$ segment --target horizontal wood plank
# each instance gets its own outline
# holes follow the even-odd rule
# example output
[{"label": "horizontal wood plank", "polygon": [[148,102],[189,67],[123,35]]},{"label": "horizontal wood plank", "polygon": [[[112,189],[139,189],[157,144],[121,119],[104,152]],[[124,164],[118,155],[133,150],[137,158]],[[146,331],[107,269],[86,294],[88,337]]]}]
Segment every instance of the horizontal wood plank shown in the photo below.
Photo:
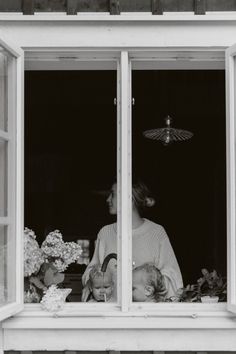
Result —
[{"label": "horizontal wood plank", "polygon": [[110,12],[110,1],[108,0],[78,0],[78,11],[81,12]]},{"label": "horizontal wood plank", "polygon": [[[154,14],[159,14],[163,12],[182,12],[189,11],[194,12],[197,14],[203,13],[207,11],[236,11],[236,0],[160,0],[34,0],[34,11],[41,12],[65,12],[69,14],[74,14],[78,12],[112,12],[110,11],[119,12],[151,12]],[[28,1],[20,0],[0,0],[0,12],[28,12],[30,8]],[[117,6],[113,5],[117,2]],[[204,4],[205,6],[205,11],[204,11]]]},{"label": "horizontal wood plank", "polygon": [[22,0],[1,0],[0,3],[0,12],[22,12]]},{"label": "horizontal wood plank", "polygon": [[163,14],[163,6],[162,4],[163,0],[152,0],[152,14],[155,15],[159,15]]},{"label": "horizontal wood plank", "polygon": [[23,13],[25,15],[33,15],[34,13],[34,0],[24,0],[22,1]]},{"label": "horizontal wood plank", "polygon": [[77,13],[78,3],[77,5],[77,0],[67,0],[67,14],[70,15],[76,15]]},{"label": "horizontal wood plank", "polygon": [[138,12],[151,12],[152,4],[152,0],[145,0],[147,1],[141,0],[120,0],[120,11],[123,12],[133,12],[131,11]]},{"label": "horizontal wood plank", "polygon": [[190,11],[194,11],[194,0],[163,0],[163,11],[170,12],[179,12]]},{"label": "horizontal wood plank", "polygon": [[205,14],[206,9],[206,5],[205,0],[195,0],[195,14],[197,15],[201,15]]},{"label": "horizontal wood plank", "polygon": [[120,7],[119,0],[110,0],[110,14],[113,15],[119,15],[120,13]]},{"label": "horizontal wood plank", "polygon": [[236,0],[206,0],[206,11],[236,11]]},{"label": "horizontal wood plank", "polygon": [[35,12],[54,12],[52,11],[59,12],[66,12],[67,8],[66,0],[34,0],[35,2]]}]

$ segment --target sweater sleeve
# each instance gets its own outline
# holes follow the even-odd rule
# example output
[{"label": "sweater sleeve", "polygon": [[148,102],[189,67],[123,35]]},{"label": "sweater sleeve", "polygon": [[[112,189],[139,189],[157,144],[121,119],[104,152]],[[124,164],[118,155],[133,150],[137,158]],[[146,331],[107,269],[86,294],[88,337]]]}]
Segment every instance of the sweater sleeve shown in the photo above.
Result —
[{"label": "sweater sleeve", "polygon": [[84,273],[82,277],[82,284],[85,286],[89,278],[89,274],[90,272],[92,267],[96,264],[101,265],[103,261],[104,257],[104,244],[103,240],[104,228],[102,228],[99,232],[97,238],[94,252],[93,256]]},{"label": "sweater sleeve", "polygon": [[167,298],[175,295],[175,294],[178,289],[183,287],[182,277],[178,263],[172,247],[166,232],[162,226],[161,232],[161,236],[160,247],[157,253],[156,263],[157,267],[161,272],[164,277],[165,284],[167,289]]}]

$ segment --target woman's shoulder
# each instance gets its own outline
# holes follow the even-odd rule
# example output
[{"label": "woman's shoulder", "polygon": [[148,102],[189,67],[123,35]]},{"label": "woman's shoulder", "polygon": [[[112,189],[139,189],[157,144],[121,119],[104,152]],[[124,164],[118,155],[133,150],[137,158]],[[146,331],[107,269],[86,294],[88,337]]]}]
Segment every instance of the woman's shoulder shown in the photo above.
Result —
[{"label": "woman's shoulder", "polygon": [[155,234],[159,236],[159,237],[164,239],[164,238],[168,237],[164,227],[161,225],[148,219],[145,219],[145,222],[147,226],[147,230],[152,234]]},{"label": "woman's shoulder", "polygon": [[115,223],[111,223],[113,224],[110,224],[103,226],[100,230],[98,234],[98,237],[101,238],[107,237],[116,234],[117,224]]}]

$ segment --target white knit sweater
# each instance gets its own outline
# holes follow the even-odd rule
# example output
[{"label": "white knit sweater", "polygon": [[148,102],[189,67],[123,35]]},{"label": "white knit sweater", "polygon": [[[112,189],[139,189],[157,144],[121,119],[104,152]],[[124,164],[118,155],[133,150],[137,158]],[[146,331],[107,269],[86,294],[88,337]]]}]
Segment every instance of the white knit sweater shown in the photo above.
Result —
[{"label": "white knit sweater", "polygon": [[[183,287],[182,276],[173,250],[166,232],[163,227],[145,218],[143,224],[139,227],[132,230],[132,245],[133,267],[136,267],[148,262],[154,263],[164,277],[167,290],[167,297],[173,296],[178,288]],[[93,257],[83,276],[83,284],[86,284],[91,267],[95,264],[102,264],[105,257],[111,253],[117,253],[117,223],[104,226],[99,232]],[[115,272],[116,266],[116,260],[111,259],[108,265],[109,269],[113,272]]]}]

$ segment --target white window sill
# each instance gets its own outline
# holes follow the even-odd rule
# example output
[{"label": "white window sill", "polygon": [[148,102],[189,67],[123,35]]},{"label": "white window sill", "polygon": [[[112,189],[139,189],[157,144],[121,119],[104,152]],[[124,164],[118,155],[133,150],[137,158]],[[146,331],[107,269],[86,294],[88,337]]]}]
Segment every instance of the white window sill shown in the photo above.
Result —
[{"label": "white window sill", "polygon": [[226,303],[218,304],[159,304],[163,308],[155,311],[141,310],[136,309],[131,312],[122,313],[118,309],[111,311],[108,305],[107,311],[88,311],[88,307],[82,311],[80,304],[68,304],[63,312],[58,313],[57,317],[41,310],[39,305],[26,305],[24,310],[18,315],[3,322],[4,350],[28,350],[33,351],[45,350],[62,351],[66,350],[97,351],[121,350],[144,351],[229,351],[236,350],[236,317],[226,310]]},{"label": "white window sill", "polygon": [[66,329],[70,328],[77,329],[92,328],[97,329],[118,329],[122,328],[133,329],[140,329],[144,328],[155,329],[194,329],[198,328],[217,329],[236,329],[236,317],[226,309],[226,303],[210,304],[191,304],[187,303],[179,304],[166,304],[145,305],[132,306],[131,312],[121,312],[118,307],[112,306],[109,304],[102,304],[99,306],[86,306],[86,304],[76,304],[71,303],[66,305],[63,311],[58,312],[56,315],[52,313],[41,310],[40,304],[27,304],[22,312],[8,320],[4,321],[3,328],[8,329],[12,328],[17,329],[27,328],[34,329],[46,328],[51,329],[55,328]]}]

